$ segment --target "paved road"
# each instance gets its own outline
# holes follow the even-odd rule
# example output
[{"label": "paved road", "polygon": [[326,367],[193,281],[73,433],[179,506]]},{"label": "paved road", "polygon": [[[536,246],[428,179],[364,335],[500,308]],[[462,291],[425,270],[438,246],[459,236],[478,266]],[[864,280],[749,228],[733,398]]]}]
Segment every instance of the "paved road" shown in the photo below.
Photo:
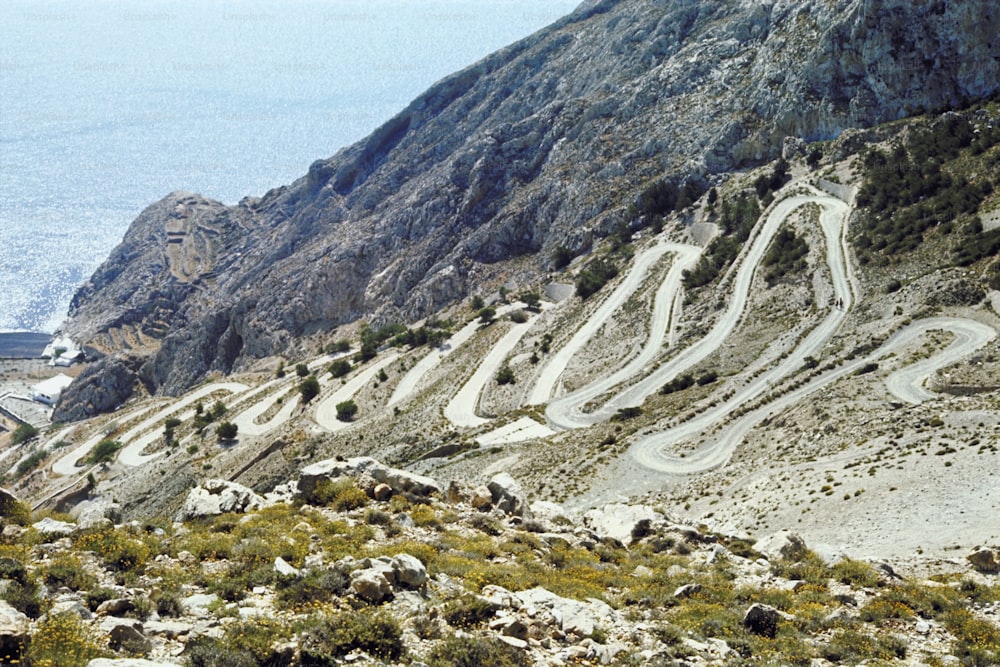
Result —
[{"label": "paved road", "polygon": [[[387,405],[392,406],[410,397],[417,389],[425,376],[436,367],[449,355],[466,343],[480,328],[480,323],[478,319],[474,319],[439,346],[433,349],[418,362],[404,377],[397,385]],[[526,304],[518,302],[511,304],[503,305],[496,309],[497,318],[516,310],[525,308]]]},{"label": "paved road", "polygon": [[697,426],[689,428],[687,423],[675,428],[638,441],[629,449],[632,458],[646,467],[669,474],[688,474],[700,472],[724,465],[751,429],[766,418],[791,406],[820,389],[855,372],[866,364],[882,358],[933,330],[948,330],[956,334],[956,340],[929,359],[900,370],[893,374],[897,378],[891,385],[887,378],[887,388],[895,395],[905,400],[917,399],[917,404],[934,396],[918,386],[926,376],[926,368],[935,369],[955,362],[982,348],[998,334],[993,328],[976,321],[958,318],[931,318],[915,322],[896,333],[877,350],[866,357],[853,360],[814,379],[801,387],[788,392],[767,404],[742,416],[711,442],[682,458],[666,454],[663,448],[704,431],[708,425],[700,420]]},{"label": "paved road", "polygon": [[492,380],[507,357],[530,328],[536,317],[532,316],[525,323],[513,324],[510,329],[494,346],[481,362],[475,372],[446,406],[443,415],[455,426],[467,428],[479,427],[492,421],[476,414],[480,394],[487,383]]},{"label": "paved road", "polygon": [[677,255],[654,300],[654,310],[650,326],[650,337],[638,357],[612,376],[601,380],[551,402],[548,409],[561,416],[568,407],[585,402],[638,373],[661,352],[665,335],[669,330],[675,295],[679,292],[683,270],[694,267],[702,250],[696,246],[664,242],[647,249],[638,255],[625,278],[563,347],[552,355],[542,370],[528,400],[528,404],[539,405],[549,401],[561,376],[571,360],[642,284],[653,267],[668,252]]},{"label": "paved road", "polygon": [[350,427],[354,422],[342,422],[337,419],[336,405],[350,399],[365,386],[374,380],[379,371],[397,360],[400,355],[396,352],[392,352],[356,375],[350,379],[340,388],[319,403],[315,412],[315,420],[322,427],[332,433]]},{"label": "paved road", "polygon": [[848,206],[842,201],[815,190],[807,195],[795,195],[778,202],[772,209],[752,240],[737,269],[728,307],[707,335],[665,363],[648,376],[620,393],[599,409],[589,413],[582,412],[586,402],[604,391],[594,392],[586,388],[550,403],[545,415],[553,425],[563,429],[580,428],[607,420],[621,407],[639,405],[664,384],[702,361],[719,348],[735,329],[745,313],[750,287],[757,269],[773,238],[790,215],[801,206],[812,203],[822,206],[821,225],[826,237],[827,259],[833,278],[835,294],[843,302],[844,311],[834,307],[827,317],[797,349],[795,353],[776,368],[754,380],[723,405],[698,419],[699,428],[723,417],[743,403],[762,393],[774,382],[801,365],[801,359],[818,351],[840,324],[853,299],[847,264],[843,257],[843,227]]}]

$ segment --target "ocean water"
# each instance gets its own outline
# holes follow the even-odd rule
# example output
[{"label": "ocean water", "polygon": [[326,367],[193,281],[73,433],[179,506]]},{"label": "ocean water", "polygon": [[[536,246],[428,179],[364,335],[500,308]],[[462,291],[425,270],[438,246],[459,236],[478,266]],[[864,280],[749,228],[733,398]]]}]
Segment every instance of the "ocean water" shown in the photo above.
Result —
[{"label": "ocean water", "polygon": [[0,6],[0,329],[52,331],[62,322],[72,293],[104,259],[142,209],[174,190],[190,190],[231,204],[303,176],[309,164],[365,136],[437,80],[571,12],[578,0],[6,0]]}]

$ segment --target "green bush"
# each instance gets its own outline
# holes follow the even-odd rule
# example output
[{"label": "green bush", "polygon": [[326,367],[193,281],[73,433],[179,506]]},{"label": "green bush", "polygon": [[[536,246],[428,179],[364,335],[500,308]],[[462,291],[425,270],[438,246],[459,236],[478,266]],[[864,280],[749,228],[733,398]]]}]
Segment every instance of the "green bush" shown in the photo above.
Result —
[{"label": "green bush", "polygon": [[350,582],[345,574],[339,570],[333,569],[324,569],[312,571],[284,585],[279,582],[277,597],[278,602],[284,605],[295,607],[307,607],[318,602],[328,602],[334,596],[342,596],[347,590]]},{"label": "green bush", "polygon": [[217,437],[219,441],[226,441],[236,439],[238,432],[238,426],[231,422],[226,421],[219,424],[216,430]]},{"label": "green bush", "polygon": [[102,647],[100,641],[78,616],[69,612],[51,615],[37,627],[23,656],[23,662],[30,667],[84,667],[93,659],[101,657],[110,657],[110,653]]},{"label": "green bush", "polygon": [[44,582],[54,589],[64,586],[76,591],[89,590],[96,584],[96,578],[86,571],[82,563],[77,557],[70,555],[62,555],[53,559],[44,569]]},{"label": "green bush", "polygon": [[430,667],[525,667],[531,664],[525,653],[505,644],[497,639],[466,636],[451,636],[435,647],[427,657],[427,662]]},{"label": "green bush", "polygon": [[507,385],[516,383],[516,376],[510,367],[505,364],[499,370],[495,378],[498,385]]},{"label": "green bush", "polygon": [[358,407],[353,400],[348,400],[336,404],[336,417],[338,421],[345,422],[349,422],[353,421],[358,411]]},{"label": "green bush", "polygon": [[94,448],[87,459],[88,464],[95,464],[109,462],[113,461],[117,453],[122,446],[120,442],[107,439],[100,441]]},{"label": "green bush", "polygon": [[13,445],[19,445],[35,437],[39,434],[39,430],[30,424],[19,424],[12,433],[10,439],[10,443]]},{"label": "green bush", "polygon": [[304,363],[298,363],[295,367],[295,371],[297,376],[301,378],[309,377],[310,373],[308,366]]},{"label": "green bush", "polygon": [[306,404],[313,400],[320,392],[320,386],[316,376],[309,376],[300,383],[298,387],[303,403]]},{"label": "green bush", "polygon": [[768,286],[772,286],[785,276],[791,273],[804,271],[806,267],[805,259],[809,251],[809,247],[805,240],[795,234],[793,230],[782,228],[776,236],[762,261],[763,265],[768,269],[765,273],[765,280]]},{"label": "green bush", "polygon": [[20,478],[38,466],[46,457],[46,452],[43,450],[37,450],[19,462],[15,470],[15,477]]},{"label": "green bush", "polygon": [[350,361],[346,359],[338,359],[332,363],[329,369],[330,374],[335,378],[340,378],[349,374],[352,369],[352,365]]},{"label": "green bush", "polygon": [[301,665],[305,667],[337,664],[336,659],[354,650],[361,650],[380,660],[399,660],[405,653],[400,626],[392,616],[368,609],[362,609],[358,611],[313,617],[307,621],[301,635]]},{"label": "green bush", "polygon": [[576,294],[585,300],[602,288],[608,282],[618,275],[618,267],[611,261],[604,259],[594,259],[580,273],[575,282]]}]

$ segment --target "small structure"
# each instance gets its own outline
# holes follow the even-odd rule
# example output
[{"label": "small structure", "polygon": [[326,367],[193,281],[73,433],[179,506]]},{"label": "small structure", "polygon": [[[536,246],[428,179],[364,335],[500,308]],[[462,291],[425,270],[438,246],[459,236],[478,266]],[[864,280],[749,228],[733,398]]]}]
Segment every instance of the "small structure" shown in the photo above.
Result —
[{"label": "small structure", "polygon": [[74,341],[68,337],[55,337],[45,348],[41,356],[50,360],[48,365],[53,366],[69,367],[83,356],[83,352],[79,349]]},{"label": "small structure", "polygon": [[73,378],[62,373],[32,386],[32,400],[43,403],[47,405],[55,405],[58,401],[62,393],[72,382]]}]

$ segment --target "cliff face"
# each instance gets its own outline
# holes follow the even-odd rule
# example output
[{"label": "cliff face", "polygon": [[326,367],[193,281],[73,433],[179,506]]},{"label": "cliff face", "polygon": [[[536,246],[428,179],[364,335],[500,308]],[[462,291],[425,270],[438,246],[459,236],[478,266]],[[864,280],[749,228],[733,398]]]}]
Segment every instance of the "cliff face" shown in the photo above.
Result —
[{"label": "cliff face", "polygon": [[655,177],[707,177],[775,156],[787,135],[810,140],[995,93],[1000,85],[1000,18],[992,0],[821,0],[766,2],[743,0],[609,0],[585,3],[568,18],[436,84],[368,138],[316,163],[299,180],[229,208],[188,193],[173,193],[139,215],[120,246],[73,299],[66,333],[109,353],[125,349],[148,356],[141,374],[148,387],[166,393],[179,392],[211,370],[229,371],[252,360],[282,351],[294,338],[364,317],[380,321],[415,319],[439,309],[501,274],[505,259],[537,252],[537,272],[543,272],[556,245],[585,249],[594,233],[616,225],[639,191]]}]

